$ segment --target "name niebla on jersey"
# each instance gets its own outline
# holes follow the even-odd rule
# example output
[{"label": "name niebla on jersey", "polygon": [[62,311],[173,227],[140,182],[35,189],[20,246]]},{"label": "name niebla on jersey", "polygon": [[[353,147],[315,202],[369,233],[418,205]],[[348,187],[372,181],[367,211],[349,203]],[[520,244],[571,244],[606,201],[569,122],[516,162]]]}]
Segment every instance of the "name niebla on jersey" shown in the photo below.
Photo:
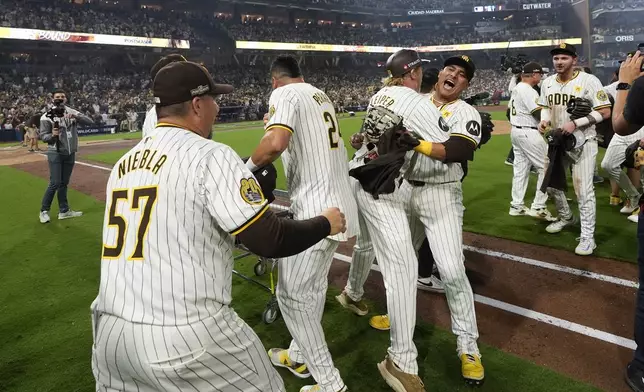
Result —
[{"label": "name niebla on jersey", "polygon": [[129,155],[127,159],[123,159],[119,165],[118,174],[118,179],[131,172],[137,170],[147,170],[151,171],[156,175],[167,160],[167,156],[163,154],[156,158],[158,151],[146,149],[137,151]]}]

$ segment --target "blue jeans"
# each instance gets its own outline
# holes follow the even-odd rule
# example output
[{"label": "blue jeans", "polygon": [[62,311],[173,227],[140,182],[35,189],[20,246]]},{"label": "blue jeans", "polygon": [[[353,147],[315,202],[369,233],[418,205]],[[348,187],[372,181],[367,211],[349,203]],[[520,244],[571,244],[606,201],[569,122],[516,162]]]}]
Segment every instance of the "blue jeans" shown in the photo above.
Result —
[{"label": "blue jeans", "polygon": [[642,370],[644,370],[644,214],[641,208],[638,223],[637,235],[638,241],[638,264],[639,286],[637,293],[636,307],[635,312],[635,320],[634,335],[637,346],[632,363],[635,368]]},{"label": "blue jeans", "polygon": [[67,195],[68,184],[72,173],[75,162],[75,154],[67,155],[59,154],[55,152],[48,152],[47,155],[50,173],[50,181],[42,200],[41,211],[49,211],[55,194],[57,193],[58,197],[59,212],[63,213],[69,210]]}]

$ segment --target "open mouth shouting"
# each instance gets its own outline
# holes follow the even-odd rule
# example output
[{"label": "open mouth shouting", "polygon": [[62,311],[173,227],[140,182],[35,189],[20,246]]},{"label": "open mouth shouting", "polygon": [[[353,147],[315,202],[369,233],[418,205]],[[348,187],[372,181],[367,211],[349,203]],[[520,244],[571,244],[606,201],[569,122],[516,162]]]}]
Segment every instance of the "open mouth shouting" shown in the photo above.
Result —
[{"label": "open mouth shouting", "polygon": [[447,79],[444,83],[444,88],[448,91],[450,91],[454,89],[456,85],[455,81],[451,79]]}]

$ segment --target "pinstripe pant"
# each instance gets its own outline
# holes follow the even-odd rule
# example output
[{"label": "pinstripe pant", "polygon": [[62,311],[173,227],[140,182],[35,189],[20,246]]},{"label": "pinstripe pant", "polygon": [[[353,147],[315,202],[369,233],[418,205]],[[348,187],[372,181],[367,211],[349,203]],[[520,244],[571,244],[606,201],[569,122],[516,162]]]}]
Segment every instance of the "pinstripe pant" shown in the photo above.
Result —
[{"label": "pinstripe pant", "polygon": [[306,364],[315,380],[324,392],[336,392],[342,390],[345,385],[338,370],[334,364],[326,342],[321,322],[325,304],[328,285],[328,274],[339,242],[326,238],[307,250],[299,254],[279,260],[278,267],[279,276],[276,294],[282,315],[293,339],[288,350],[289,357],[294,361]]},{"label": "pinstripe pant", "polygon": [[542,136],[537,130],[529,129],[521,129],[513,127],[511,131],[511,138],[514,154],[512,190],[512,199],[511,206],[519,208],[524,206],[524,198],[528,185],[531,167],[535,167],[538,171],[537,188],[533,202],[531,206],[532,209],[540,209],[546,207],[547,195],[540,190],[545,174],[545,165],[547,158],[548,147]]},{"label": "pinstripe pant", "polygon": [[387,306],[391,328],[390,333],[390,339],[391,343],[388,352],[389,358],[406,373],[413,374],[418,374],[417,357],[418,353],[413,340],[416,318],[416,285],[418,266],[416,252],[413,246],[408,216],[408,211],[411,187],[405,180],[392,194],[381,195],[377,201],[370,195],[360,188],[356,194],[356,199],[372,242],[384,282],[387,300]]},{"label": "pinstripe pant", "polygon": [[196,323],[180,326],[156,326],[133,323],[111,315],[93,317],[94,345],[92,351],[92,368],[96,383],[96,392],[135,391],[253,391],[262,392],[266,391],[283,392],[285,388],[281,378],[268,359],[264,346],[251,328],[229,307],[224,307],[216,315]]},{"label": "pinstripe pant", "polygon": [[629,199],[635,199],[639,197],[640,191],[634,185],[621,167],[622,164],[625,160],[625,152],[628,146],[638,140],[644,137],[644,130],[638,130],[635,134],[627,136],[614,135],[611,140],[601,164],[602,168],[608,173],[609,177],[617,182]]},{"label": "pinstripe pant", "polygon": [[426,236],[444,286],[451,317],[452,331],[457,337],[457,351],[459,356],[464,353],[480,355],[477,344],[477,340],[479,336],[472,289],[466,274],[464,263],[462,227],[463,217],[462,190],[460,181],[451,183],[426,185],[421,187],[414,187],[411,191],[411,212],[410,222],[414,248],[419,248]]},{"label": "pinstripe pant", "polygon": [[[596,198],[593,180],[594,172],[598,150],[598,145],[596,140],[589,140],[583,145],[581,155],[579,159],[576,163],[572,163],[572,176],[574,189],[577,197],[580,216],[581,230],[581,238],[593,238],[596,224]],[[564,219],[568,219],[572,216],[572,212],[567,202],[565,193],[561,190],[548,187],[547,191],[554,201],[560,218]]]}]

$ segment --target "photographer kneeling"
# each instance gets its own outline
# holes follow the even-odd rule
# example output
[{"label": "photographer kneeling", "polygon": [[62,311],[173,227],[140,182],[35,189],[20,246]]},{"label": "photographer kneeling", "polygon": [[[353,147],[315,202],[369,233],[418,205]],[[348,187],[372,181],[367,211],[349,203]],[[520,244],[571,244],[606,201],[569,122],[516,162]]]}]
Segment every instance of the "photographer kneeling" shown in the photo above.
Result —
[{"label": "photographer kneeling", "polygon": [[81,216],[82,212],[72,211],[69,207],[67,197],[67,188],[75,162],[75,154],[78,149],[78,136],[77,129],[78,123],[89,125],[93,124],[92,119],[65,105],[67,101],[66,94],[63,90],[56,90],[52,93],[54,105],[49,111],[42,115],[40,122],[40,139],[48,144],[47,155],[50,173],[50,181],[43,197],[39,218],[41,223],[46,223],[50,221],[49,211],[55,194],[58,194],[59,213],[57,219],[67,219]]},{"label": "photographer kneeling", "polygon": [[[644,57],[638,50],[633,56],[629,56],[621,65],[612,117],[613,128],[616,134],[624,136],[633,134],[644,126],[644,83],[644,72],[642,72],[642,65]],[[638,242],[638,258],[639,284],[635,314],[635,322],[634,335],[637,346],[633,359],[628,365],[625,377],[627,383],[632,390],[637,392],[644,391],[644,219],[639,219],[637,232]],[[639,201],[640,207],[644,202],[644,195]]]}]

